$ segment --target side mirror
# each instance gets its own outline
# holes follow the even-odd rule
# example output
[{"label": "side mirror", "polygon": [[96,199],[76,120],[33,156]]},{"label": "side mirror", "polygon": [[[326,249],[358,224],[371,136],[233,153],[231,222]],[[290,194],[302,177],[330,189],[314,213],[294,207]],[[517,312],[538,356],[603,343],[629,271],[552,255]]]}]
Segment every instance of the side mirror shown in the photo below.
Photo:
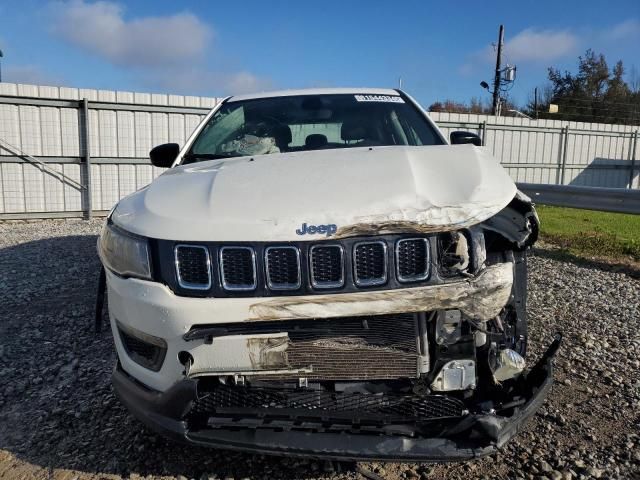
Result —
[{"label": "side mirror", "polygon": [[453,131],[450,135],[450,140],[451,144],[472,144],[478,146],[482,146],[482,141],[480,137],[476,134],[471,132],[463,131]]},{"label": "side mirror", "polygon": [[175,143],[165,143],[167,144],[162,144],[155,147],[149,152],[151,162],[154,166],[162,168],[169,168],[178,156],[180,149],[179,145]]}]

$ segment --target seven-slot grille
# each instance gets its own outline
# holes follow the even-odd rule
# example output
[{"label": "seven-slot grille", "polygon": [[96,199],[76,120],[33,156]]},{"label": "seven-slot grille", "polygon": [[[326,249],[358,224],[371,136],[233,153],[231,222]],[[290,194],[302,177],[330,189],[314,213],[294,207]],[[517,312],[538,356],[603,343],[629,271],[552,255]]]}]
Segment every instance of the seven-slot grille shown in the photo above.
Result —
[{"label": "seven-slot grille", "polygon": [[301,284],[300,257],[298,249],[292,246],[286,246],[282,247],[267,247],[265,251],[265,263],[267,278],[267,282],[270,289],[277,290],[294,290],[300,288]]},{"label": "seven-slot grille", "polygon": [[[252,246],[230,245],[218,247],[182,244],[174,246],[175,271],[179,287],[188,290],[209,290],[214,287],[212,279],[217,279],[215,288],[221,288],[227,292],[265,290],[303,291],[352,287],[366,288],[385,285],[390,279],[390,271],[394,280],[403,283],[417,282],[427,280],[430,274],[430,243],[428,237],[401,238],[394,242],[379,240],[339,243],[323,243],[312,245],[307,249],[297,245],[273,245],[262,248]],[[394,251],[389,255],[388,248]]]},{"label": "seven-slot grille", "polygon": [[311,283],[316,288],[337,288],[344,285],[344,258],[342,245],[329,245],[325,246],[319,245],[314,245],[310,250]]},{"label": "seven-slot grille", "polygon": [[257,285],[256,271],[255,252],[251,247],[222,247],[220,250],[220,261],[221,280],[223,288],[230,291],[237,291],[254,290]]},{"label": "seven-slot grille", "polygon": [[381,241],[375,241],[371,242],[360,242],[355,245],[353,254],[354,258],[354,277],[355,283],[359,286],[371,286],[384,284],[387,279],[387,265],[386,244]]},{"label": "seven-slot grille", "polygon": [[202,246],[184,245],[177,245],[175,248],[175,258],[177,277],[179,285],[183,288],[201,290],[205,290],[211,288],[211,273],[209,253],[208,249]]},{"label": "seven-slot grille", "polygon": [[429,275],[429,245],[427,239],[423,238],[413,238],[409,239],[403,239],[398,241],[396,247],[396,259],[397,277],[399,281],[404,282],[417,281],[426,279]]}]

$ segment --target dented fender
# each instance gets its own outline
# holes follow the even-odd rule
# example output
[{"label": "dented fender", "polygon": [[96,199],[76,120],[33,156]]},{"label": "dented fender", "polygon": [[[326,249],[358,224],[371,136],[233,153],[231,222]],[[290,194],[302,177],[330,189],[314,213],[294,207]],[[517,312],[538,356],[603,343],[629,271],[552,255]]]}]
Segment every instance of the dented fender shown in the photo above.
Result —
[{"label": "dented fender", "polygon": [[520,249],[528,247],[534,244],[538,238],[540,223],[536,210],[530,198],[518,191],[513,199],[507,206],[491,217],[480,224],[486,230],[492,231],[501,235]]}]

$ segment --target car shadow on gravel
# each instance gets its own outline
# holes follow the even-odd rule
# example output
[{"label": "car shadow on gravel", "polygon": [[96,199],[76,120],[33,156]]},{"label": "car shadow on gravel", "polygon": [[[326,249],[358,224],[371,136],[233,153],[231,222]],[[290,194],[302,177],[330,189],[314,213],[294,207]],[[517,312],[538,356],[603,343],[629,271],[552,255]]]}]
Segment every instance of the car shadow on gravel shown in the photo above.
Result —
[{"label": "car shadow on gravel", "polygon": [[114,396],[110,381],[115,355],[110,329],[106,328],[99,335],[94,332],[94,309],[99,266],[95,248],[97,236],[93,235],[53,237],[0,248],[0,382],[7,386],[0,389],[0,448],[19,460],[47,470],[66,469],[88,474],[143,475],[184,475],[192,479],[213,473],[219,477],[284,478],[318,477],[343,466],[321,462],[246,454],[187,446],[169,441],[147,429],[130,415]]}]

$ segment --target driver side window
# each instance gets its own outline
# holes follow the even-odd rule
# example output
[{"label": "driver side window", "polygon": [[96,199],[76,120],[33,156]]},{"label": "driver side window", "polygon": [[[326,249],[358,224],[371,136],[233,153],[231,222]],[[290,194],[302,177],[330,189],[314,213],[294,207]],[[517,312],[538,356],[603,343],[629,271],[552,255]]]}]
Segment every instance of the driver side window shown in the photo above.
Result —
[{"label": "driver side window", "polygon": [[208,123],[198,137],[192,148],[193,153],[220,153],[219,148],[223,143],[233,139],[232,137],[239,131],[243,129],[245,122],[244,108],[241,106],[219,110]]}]

